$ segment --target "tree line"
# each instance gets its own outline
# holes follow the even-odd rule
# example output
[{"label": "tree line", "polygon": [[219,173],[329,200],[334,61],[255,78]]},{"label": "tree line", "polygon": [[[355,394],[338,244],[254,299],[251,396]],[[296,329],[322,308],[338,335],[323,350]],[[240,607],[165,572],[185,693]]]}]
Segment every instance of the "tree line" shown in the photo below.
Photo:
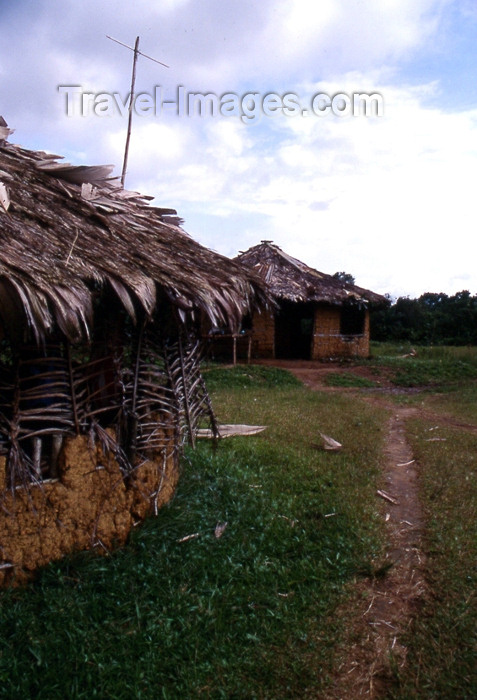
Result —
[{"label": "tree line", "polygon": [[415,344],[428,345],[477,345],[477,296],[471,296],[470,291],[464,290],[452,296],[442,293],[426,293],[415,299],[400,297],[386,308],[377,308],[371,311],[370,321],[371,327],[371,339],[378,341],[408,341]]}]

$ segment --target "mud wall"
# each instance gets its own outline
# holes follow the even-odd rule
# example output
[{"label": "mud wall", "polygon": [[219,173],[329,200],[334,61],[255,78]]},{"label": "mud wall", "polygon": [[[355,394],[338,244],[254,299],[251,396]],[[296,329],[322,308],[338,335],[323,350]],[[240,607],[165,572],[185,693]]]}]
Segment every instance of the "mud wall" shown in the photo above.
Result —
[{"label": "mud wall", "polygon": [[173,495],[178,479],[178,464],[173,442],[152,460],[144,462],[125,480],[113,455],[103,452],[100,446],[90,446],[87,436],[67,437],[59,459],[59,478],[32,486],[26,491],[24,487],[16,487],[14,495],[5,485],[5,457],[0,458],[0,584],[19,583],[27,579],[36,568],[76,550],[93,549],[104,552],[117,545],[124,543],[133,525],[169,501]]},{"label": "mud wall", "polygon": [[253,316],[252,323],[253,332],[252,339],[252,357],[258,358],[271,359],[275,359],[275,323],[273,314],[263,310],[261,313],[255,312]]},{"label": "mud wall", "polygon": [[[369,312],[366,310],[363,333],[359,335],[344,335],[340,334],[341,316],[341,311],[339,307],[320,305],[316,308],[310,359],[315,360],[354,357],[369,357]],[[252,357],[267,359],[275,359],[275,323],[273,314],[266,312],[253,314],[253,323]]]},{"label": "mud wall", "polygon": [[318,306],[316,310],[312,343],[311,359],[330,359],[352,357],[369,357],[369,312],[366,310],[363,333],[359,335],[344,335],[340,334],[341,312],[339,307]]}]

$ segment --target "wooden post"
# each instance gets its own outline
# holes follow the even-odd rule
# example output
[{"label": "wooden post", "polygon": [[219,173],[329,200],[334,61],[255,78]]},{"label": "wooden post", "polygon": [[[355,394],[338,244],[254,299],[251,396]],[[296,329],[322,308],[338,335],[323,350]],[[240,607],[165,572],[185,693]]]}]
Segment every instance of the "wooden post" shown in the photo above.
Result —
[{"label": "wooden post", "polygon": [[126,452],[130,464],[133,465],[136,454],[138,426],[138,418],[136,410],[137,405],[140,365],[142,346],[146,323],[146,319],[144,319],[138,335],[137,342],[132,397],[130,413],[128,421],[128,444]]},{"label": "wooden post", "polygon": [[41,480],[41,462],[42,442],[41,437],[37,436],[33,438],[33,451],[32,458],[35,476],[39,480]]},{"label": "wooden post", "polygon": [[52,434],[51,462],[50,465],[50,472],[49,476],[52,478],[58,478],[58,465],[59,457],[63,444],[63,437],[62,433]]},{"label": "wooden post", "polygon": [[195,448],[196,438],[194,431],[194,427],[192,424],[188,390],[188,385],[185,370],[183,349],[181,336],[179,333],[178,343],[179,347],[181,371],[182,385],[184,396],[184,405],[190,440],[192,448]]},{"label": "wooden post", "polygon": [[68,366],[68,374],[69,378],[70,390],[72,402],[72,408],[75,427],[76,434],[79,435],[80,433],[80,426],[78,414],[78,410],[76,392],[76,387],[74,379],[73,366],[72,361],[70,340],[66,340],[66,355]]},{"label": "wooden post", "polygon": [[134,96],[136,73],[136,67],[139,50],[139,36],[137,36],[135,42],[132,75],[130,96],[128,120],[128,125],[124,157],[121,179],[121,184],[123,188],[126,174],[129,149],[129,145],[132,125],[132,114],[134,102]]},{"label": "wooden post", "polygon": [[130,97],[127,135],[126,140],[121,182],[122,187],[124,188],[125,177],[126,173],[129,149],[129,143],[131,134],[132,120],[132,113],[134,101],[134,97],[136,73],[136,66],[138,55],[143,56],[167,68],[169,66],[156,59],[145,54],[139,51],[139,42],[140,36],[136,37],[134,49],[128,45],[106,34],[107,38],[122,46],[134,51],[132,74]]}]

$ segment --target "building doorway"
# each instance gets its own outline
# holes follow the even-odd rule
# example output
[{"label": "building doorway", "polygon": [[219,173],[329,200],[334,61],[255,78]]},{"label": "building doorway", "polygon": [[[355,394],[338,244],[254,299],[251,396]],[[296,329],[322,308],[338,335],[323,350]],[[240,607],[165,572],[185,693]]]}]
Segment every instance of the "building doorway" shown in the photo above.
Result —
[{"label": "building doorway", "polygon": [[315,304],[308,302],[296,302],[282,301],[278,311],[275,315],[275,356],[279,359],[311,359],[311,354],[315,309]]}]

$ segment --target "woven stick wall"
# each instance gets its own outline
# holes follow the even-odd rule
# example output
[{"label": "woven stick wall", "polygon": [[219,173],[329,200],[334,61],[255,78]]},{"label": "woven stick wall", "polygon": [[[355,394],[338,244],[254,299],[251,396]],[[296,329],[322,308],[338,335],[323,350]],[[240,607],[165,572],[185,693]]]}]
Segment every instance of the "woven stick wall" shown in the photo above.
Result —
[{"label": "woven stick wall", "polygon": [[[118,348],[115,353],[80,362],[72,359],[73,352],[69,343],[46,345],[41,357],[38,350],[24,360],[20,357],[0,365],[0,453],[7,456],[7,484],[12,489],[19,485],[37,484],[47,477],[55,476],[52,449],[48,441],[57,436],[89,433],[94,440],[101,440],[112,451],[126,476],[133,470],[138,462],[173,445],[178,457],[186,441],[194,444],[199,423],[204,420],[216,431],[216,421],[200,371],[200,347],[198,341],[178,334],[175,341],[165,341],[158,330],[152,326],[137,335],[133,348]],[[47,446],[47,464],[36,464],[32,448],[38,438]],[[106,427],[114,428],[114,438],[106,431]],[[92,346],[88,353],[93,356],[98,349]]]}]

